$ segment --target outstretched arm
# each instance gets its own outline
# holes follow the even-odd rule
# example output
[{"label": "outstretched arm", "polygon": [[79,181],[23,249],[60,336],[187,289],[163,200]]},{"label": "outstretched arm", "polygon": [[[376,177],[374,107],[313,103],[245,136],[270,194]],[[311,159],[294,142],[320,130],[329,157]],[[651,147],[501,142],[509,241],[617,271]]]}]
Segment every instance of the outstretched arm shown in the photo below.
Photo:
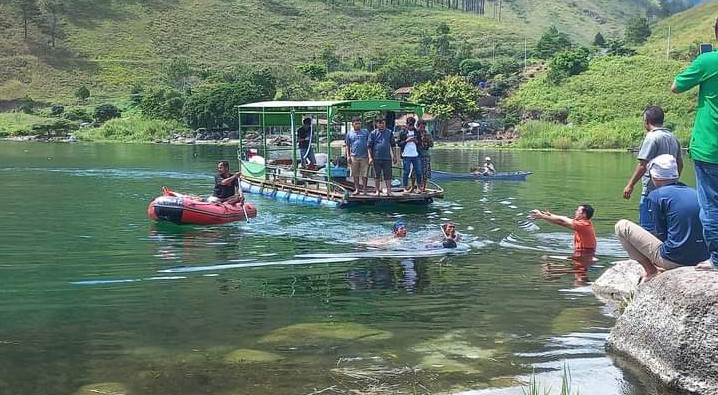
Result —
[{"label": "outstretched arm", "polygon": [[574,223],[573,219],[564,216],[554,215],[548,211],[532,210],[529,216],[534,219],[542,219],[554,224],[566,227],[566,228],[574,229]]},{"label": "outstretched arm", "polygon": [[633,173],[626,186],[624,187],[623,194],[624,199],[629,199],[631,196],[635,185],[643,176],[645,174],[648,162],[645,160],[639,160],[639,162],[636,166]]}]

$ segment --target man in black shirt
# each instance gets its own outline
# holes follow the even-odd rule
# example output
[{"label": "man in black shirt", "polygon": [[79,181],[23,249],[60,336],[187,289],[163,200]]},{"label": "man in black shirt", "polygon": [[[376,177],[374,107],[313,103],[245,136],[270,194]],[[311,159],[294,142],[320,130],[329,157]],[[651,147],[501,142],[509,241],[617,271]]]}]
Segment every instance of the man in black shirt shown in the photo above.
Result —
[{"label": "man in black shirt", "polygon": [[314,138],[312,131],[312,118],[305,118],[303,121],[303,126],[296,130],[297,140],[300,151],[300,162],[303,167],[307,162],[312,165],[316,164],[316,161],[311,143]]},{"label": "man in black shirt", "polygon": [[217,165],[218,172],[215,176],[215,185],[213,195],[209,199],[209,201],[218,202],[222,202],[230,204],[244,203],[244,197],[239,192],[239,182],[240,174],[239,172],[232,174],[229,170],[229,161],[220,161]]}]

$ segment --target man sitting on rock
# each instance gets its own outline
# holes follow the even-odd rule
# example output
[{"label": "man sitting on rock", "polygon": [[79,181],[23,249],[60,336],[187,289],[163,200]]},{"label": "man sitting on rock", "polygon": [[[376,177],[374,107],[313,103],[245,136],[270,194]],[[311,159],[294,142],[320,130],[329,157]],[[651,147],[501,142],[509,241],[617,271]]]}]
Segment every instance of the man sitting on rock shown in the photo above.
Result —
[{"label": "man sitting on rock", "polygon": [[630,221],[622,219],[615,226],[616,235],[631,259],[637,261],[645,269],[645,275],[641,277],[641,283],[649,281],[663,270],[668,270],[684,266],[695,266],[709,258],[707,246],[704,241],[701,223],[699,217],[700,208],[695,190],[678,181],[679,174],[676,158],[669,154],[656,156],[648,165],[649,174],[656,188],[647,195],[648,212],[653,220],[653,227],[647,230]]}]

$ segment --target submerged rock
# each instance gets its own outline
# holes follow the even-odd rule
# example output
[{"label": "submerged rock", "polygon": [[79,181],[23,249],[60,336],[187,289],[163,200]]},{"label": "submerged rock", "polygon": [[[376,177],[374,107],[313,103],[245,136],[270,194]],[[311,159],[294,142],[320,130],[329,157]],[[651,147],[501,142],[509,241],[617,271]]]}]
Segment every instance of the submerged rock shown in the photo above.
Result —
[{"label": "submerged rock", "polygon": [[592,285],[592,290],[596,296],[603,300],[619,302],[627,298],[637,290],[639,281],[644,272],[640,264],[632,260],[618,261],[611,267],[606,270]]},{"label": "submerged rock", "polygon": [[224,356],[224,361],[230,363],[259,363],[274,362],[283,359],[282,356],[272,353],[259,350],[247,349],[238,349]]},{"label": "submerged rock", "polygon": [[591,322],[598,322],[601,318],[600,311],[595,307],[592,306],[588,307],[564,308],[559,315],[552,321],[552,332],[556,334],[565,334],[582,330],[589,327],[594,326]]},{"label": "submerged rock", "polygon": [[295,345],[300,344],[309,344],[320,343],[327,340],[340,340],[371,341],[391,339],[393,335],[389,332],[372,328],[362,324],[354,323],[302,323],[278,329],[270,333],[261,339],[259,343],[287,343]]},{"label": "submerged rock", "polygon": [[668,271],[641,285],[612,330],[608,339],[607,348],[636,360],[672,388],[703,394],[718,394],[718,272],[697,272],[691,266]]},{"label": "submerged rock", "polygon": [[125,385],[121,383],[113,382],[107,382],[103,383],[95,383],[83,386],[77,391],[72,395],[130,395],[130,394]]},{"label": "submerged rock", "polygon": [[423,369],[448,373],[456,373],[475,374],[480,372],[478,368],[474,366],[473,359],[477,362],[492,358],[497,351],[493,349],[486,349],[474,346],[467,340],[464,331],[451,331],[441,336],[424,341],[418,344],[411,349],[415,352],[424,354],[420,364]]}]

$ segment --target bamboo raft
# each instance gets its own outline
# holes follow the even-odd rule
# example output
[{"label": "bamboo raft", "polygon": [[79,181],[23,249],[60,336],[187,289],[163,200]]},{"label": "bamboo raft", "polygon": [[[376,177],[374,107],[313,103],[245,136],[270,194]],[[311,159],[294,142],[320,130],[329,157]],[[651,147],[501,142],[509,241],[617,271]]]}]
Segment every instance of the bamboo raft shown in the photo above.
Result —
[{"label": "bamboo raft", "polygon": [[352,179],[346,175],[346,168],[333,168],[329,169],[331,176],[328,180],[326,169],[315,170],[298,169],[296,173],[291,167],[281,166],[264,165],[242,161],[242,175],[240,186],[244,192],[257,194],[292,203],[343,208],[362,205],[394,204],[398,203],[403,204],[426,205],[431,203],[437,198],[443,198],[444,190],[438,185],[430,182],[427,186],[426,193],[405,193],[402,186],[397,186],[395,181],[391,189],[391,195],[387,196],[384,190],[377,196],[373,178],[368,180],[366,195],[353,195],[354,188]]}]

